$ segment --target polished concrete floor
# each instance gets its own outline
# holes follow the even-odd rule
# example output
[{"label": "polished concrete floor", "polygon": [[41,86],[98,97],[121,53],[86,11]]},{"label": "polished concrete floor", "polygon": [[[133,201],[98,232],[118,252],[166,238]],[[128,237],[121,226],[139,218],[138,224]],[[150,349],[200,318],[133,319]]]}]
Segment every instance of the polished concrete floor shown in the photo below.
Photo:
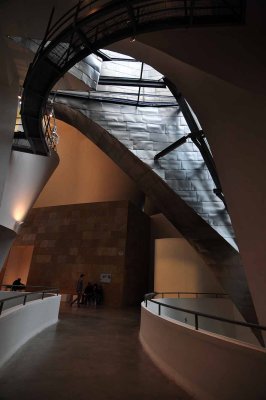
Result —
[{"label": "polished concrete floor", "polygon": [[186,400],[191,399],[172,382],[167,379],[153,364],[144,352],[138,339],[139,321],[139,311],[134,309],[119,310],[115,309],[71,307],[64,305],[61,309],[59,322],[36,336],[28,342],[5,364],[0,373],[0,400],[52,400],[56,399],[65,400],[118,400],[122,399],[131,400]]}]

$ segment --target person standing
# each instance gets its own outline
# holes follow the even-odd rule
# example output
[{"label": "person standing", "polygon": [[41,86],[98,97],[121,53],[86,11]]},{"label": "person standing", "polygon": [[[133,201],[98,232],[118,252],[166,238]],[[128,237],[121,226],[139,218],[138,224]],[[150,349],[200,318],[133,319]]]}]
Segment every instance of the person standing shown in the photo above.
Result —
[{"label": "person standing", "polygon": [[83,277],[86,275],[82,274],[81,274],[77,282],[76,287],[76,289],[77,297],[70,303],[71,307],[76,301],[79,308],[80,307],[80,303],[82,298],[83,288]]}]

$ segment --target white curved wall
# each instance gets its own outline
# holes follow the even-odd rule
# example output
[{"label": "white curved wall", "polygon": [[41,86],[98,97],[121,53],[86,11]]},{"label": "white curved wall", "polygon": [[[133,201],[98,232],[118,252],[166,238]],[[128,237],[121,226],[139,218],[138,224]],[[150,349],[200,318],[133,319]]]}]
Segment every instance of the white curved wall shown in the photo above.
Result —
[{"label": "white curved wall", "polygon": [[0,367],[29,339],[49,326],[57,322],[61,296],[57,295],[48,298],[27,302],[26,306],[18,305],[3,311],[0,317]]},{"label": "white curved wall", "polygon": [[232,339],[221,338],[214,334],[197,331],[167,318],[161,318],[148,311],[142,305],[140,336],[141,342],[145,350],[158,367],[170,378],[199,400],[261,400],[265,399],[266,387],[266,350],[238,342]]},{"label": "white curved wall", "polygon": [[[12,245],[14,240],[15,240],[16,234],[14,231],[2,226],[0,226],[0,272],[1,270],[1,266],[4,265],[6,259],[9,253],[9,251]],[[0,279],[1,281],[1,277]]]},{"label": "white curved wall", "polygon": [[58,155],[53,151],[50,156],[46,157],[17,151],[12,151],[9,167],[9,171],[4,189],[0,211],[0,225],[1,225],[15,231],[18,231],[20,222],[23,222],[27,214],[47,181],[59,163]]},{"label": "white curved wall", "polygon": [[32,154],[16,151],[12,151],[10,156],[7,175],[2,198],[0,204],[0,271],[4,263],[6,258],[21,224],[47,181],[59,163],[58,155],[52,150],[51,156],[47,157]]},{"label": "white curved wall", "polygon": [[[229,319],[235,321],[245,322],[240,313],[229,298],[214,298],[199,296],[199,298],[156,298],[155,301],[165,304],[193,311],[195,311]],[[259,345],[258,340],[249,328],[199,316],[198,321],[199,329],[236,339],[237,339],[250,344]],[[191,326],[195,327],[195,315],[185,312],[161,306],[161,311],[160,315],[164,317],[168,317]],[[148,302],[148,309],[158,315],[158,305],[152,302]]]},{"label": "white curved wall", "polygon": [[[0,172],[1,170],[0,179],[0,206],[1,204],[1,199],[8,170],[10,156],[17,110],[17,96],[19,92],[19,85],[18,78],[14,61],[12,58],[12,53],[8,45],[8,41],[9,41],[2,31],[2,17],[1,19],[0,51],[2,61],[0,64],[0,94],[1,98],[0,105],[1,125],[0,132]],[[1,14],[2,16],[2,9]]]}]

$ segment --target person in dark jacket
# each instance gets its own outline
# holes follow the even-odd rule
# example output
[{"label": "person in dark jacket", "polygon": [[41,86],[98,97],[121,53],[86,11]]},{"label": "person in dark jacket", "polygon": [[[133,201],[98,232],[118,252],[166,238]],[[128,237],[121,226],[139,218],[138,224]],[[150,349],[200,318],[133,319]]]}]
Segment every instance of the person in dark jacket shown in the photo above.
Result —
[{"label": "person in dark jacket", "polygon": [[76,287],[76,289],[77,297],[70,303],[71,307],[76,301],[79,308],[80,307],[80,303],[82,298],[83,288],[83,277],[86,275],[82,274],[81,274],[77,282]]},{"label": "person in dark jacket", "polygon": [[102,286],[96,283],[93,286],[93,304],[96,305],[94,306],[103,304],[103,290]]},{"label": "person in dark jacket", "polygon": [[85,288],[83,296],[83,304],[88,305],[86,304],[90,305],[92,304],[93,296],[93,286],[91,282],[88,282],[87,286]]},{"label": "person in dark jacket", "polygon": [[21,278],[17,278],[12,284],[11,290],[14,291],[21,290],[25,288],[25,285],[21,283]]}]

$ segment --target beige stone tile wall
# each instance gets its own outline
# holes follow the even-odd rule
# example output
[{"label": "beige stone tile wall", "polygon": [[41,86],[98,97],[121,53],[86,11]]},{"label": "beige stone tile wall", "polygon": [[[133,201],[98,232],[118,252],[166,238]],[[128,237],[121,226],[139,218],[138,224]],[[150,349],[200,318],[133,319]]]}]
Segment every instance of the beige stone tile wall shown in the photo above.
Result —
[{"label": "beige stone tile wall", "polygon": [[[143,270],[148,267],[147,251],[143,249],[149,246],[149,232],[147,228],[143,230],[141,220],[145,221],[145,225],[149,226],[149,218],[126,201],[104,202],[58,206],[32,209],[14,245],[21,245],[34,244],[34,249],[27,284],[36,285],[59,286],[61,293],[75,293],[75,283],[81,273],[85,274],[85,282],[100,282],[100,273],[108,273],[112,275],[111,283],[103,284],[106,305],[119,306],[136,303],[144,290],[147,273]],[[127,298],[125,282],[127,281],[128,267],[132,263],[130,275],[134,275],[133,267],[137,274],[131,281],[130,301]],[[145,265],[144,269],[140,269],[139,265]],[[138,251],[133,250],[135,245]]]}]

